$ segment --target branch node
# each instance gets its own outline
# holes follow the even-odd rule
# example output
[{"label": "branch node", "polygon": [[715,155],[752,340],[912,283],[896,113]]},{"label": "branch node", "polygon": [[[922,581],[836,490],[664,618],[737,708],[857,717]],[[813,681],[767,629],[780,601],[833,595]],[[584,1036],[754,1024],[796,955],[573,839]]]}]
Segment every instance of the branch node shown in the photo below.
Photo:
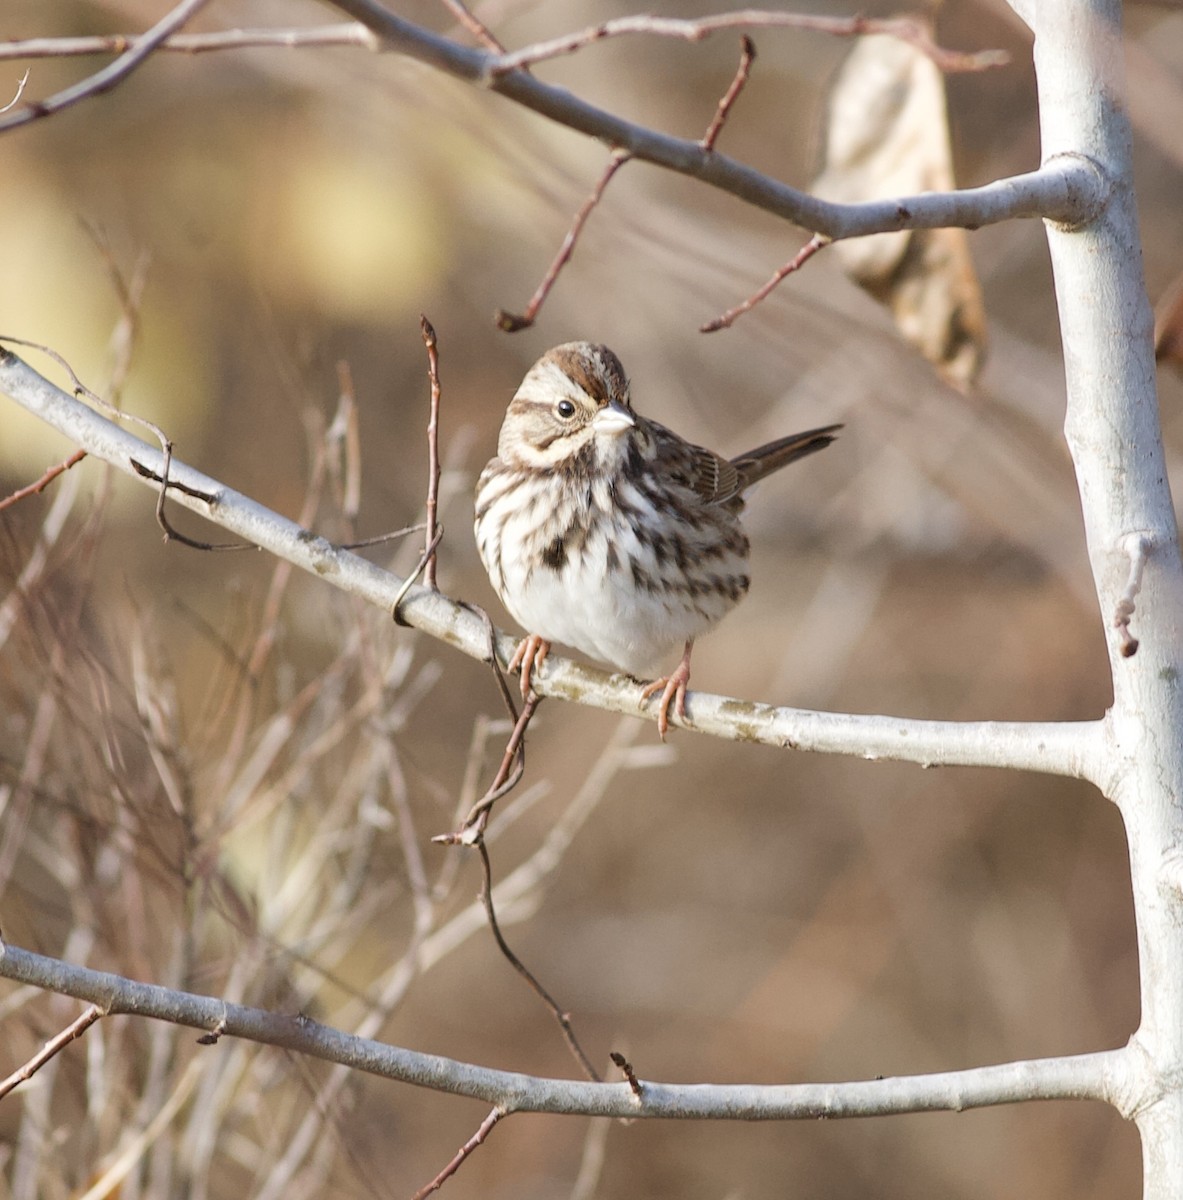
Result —
[{"label": "branch node", "polygon": [[1093,158],[1079,152],[1063,152],[1049,156],[1041,165],[1040,172],[1062,173],[1063,195],[1059,206],[1053,206],[1044,214],[1046,219],[1058,229],[1068,232],[1079,230],[1096,220],[1107,207],[1112,190],[1111,180],[1105,168]]},{"label": "branch node", "polygon": [[633,1094],[638,1100],[642,1098],[643,1086],[637,1077],[631,1064],[624,1055],[613,1050],[609,1056],[614,1065],[622,1072]]},{"label": "branch node", "polygon": [[1122,539],[1122,550],[1130,560],[1130,570],[1125,590],[1116,603],[1112,625],[1117,630],[1119,639],[1119,652],[1124,659],[1132,657],[1138,652],[1139,640],[1131,634],[1129,626],[1136,609],[1136,598],[1140,592],[1146,563],[1153,549],[1153,542],[1149,535],[1142,533],[1132,533]]},{"label": "branch node", "polygon": [[211,1030],[199,1036],[196,1040],[198,1045],[216,1045],[219,1041],[225,1032],[227,1022],[225,1017],[221,1017]]}]

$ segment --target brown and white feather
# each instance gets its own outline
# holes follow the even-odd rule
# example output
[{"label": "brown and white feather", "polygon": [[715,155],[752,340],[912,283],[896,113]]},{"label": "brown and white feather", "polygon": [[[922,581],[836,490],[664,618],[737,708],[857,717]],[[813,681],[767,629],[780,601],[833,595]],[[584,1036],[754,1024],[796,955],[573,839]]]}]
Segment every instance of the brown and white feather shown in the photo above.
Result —
[{"label": "brown and white feather", "polygon": [[475,529],[479,552],[498,596],[521,626],[548,642],[559,642],[634,675],[646,672],[716,625],[749,589],[749,543],[740,523],[744,490],[769,473],[829,444],[840,426],[830,426],[781,439],[729,460],[690,442],[632,410],[628,380],[617,356],[606,347],[578,341],[554,348],[530,369],[508,408],[494,459],[484,468],[477,485]]}]

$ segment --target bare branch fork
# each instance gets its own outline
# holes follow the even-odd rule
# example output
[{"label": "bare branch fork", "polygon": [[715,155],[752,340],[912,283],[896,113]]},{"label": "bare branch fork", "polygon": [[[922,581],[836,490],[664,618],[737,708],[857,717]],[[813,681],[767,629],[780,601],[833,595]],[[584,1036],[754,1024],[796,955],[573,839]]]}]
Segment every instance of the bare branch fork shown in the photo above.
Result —
[{"label": "bare branch fork", "polygon": [[0,132],[27,124],[32,121],[51,115],[81,101],[114,88],[145,62],[156,49],[207,4],[210,0],[182,0],[151,29],[121,53],[118,58],[96,74],[42,101],[31,103],[0,116]]},{"label": "bare branch fork", "polygon": [[[519,315],[499,309],[495,315],[496,322],[503,331],[512,333],[530,327],[557,280],[560,273],[572,256],[577,242],[591,214],[601,202],[608,186],[617,173],[633,157],[629,152],[618,148],[612,151],[607,165],[589,197],[579,209],[558,251],[523,313]],[[725,125],[731,110],[747,82],[755,55],[755,46],[746,34],[741,40],[741,58],[735,77],[718,104],[717,109],[700,143],[704,150],[712,150]]]},{"label": "bare branch fork", "polygon": [[495,92],[554,121],[630,153],[633,157],[695,178],[833,240],[887,231],[954,226],[973,228],[1015,218],[1045,217],[1074,228],[1095,216],[1103,205],[1111,184],[1102,171],[1087,157],[1066,150],[1037,170],[972,189],[848,205],[821,200],[775,180],[696,141],[672,137],[625,120],[520,70],[506,70],[505,56],[461,44],[406,21],[374,0],[330,0],[333,6],[365,25],[377,37],[380,49],[405,55]]},{"label": "bare branch fork", "polygon": [[[601,37],[624,32],[666,33],[695,40],[723,28],[777,24],[849,34],[881,31],[879,25],[856,18],[838,20],[790,14],[735,13],[697,23],[631,18],[511,54],[469,47],[404,20],[374,0],[330,0],[333,6],[361,23],[363,34],[352,27],[287,32],[233,31],[178,40],[173,49],[225,49],[238,45],[277,46],[347,44],[400,53],[499,94],[554,121],[602,141],[641,160],[699,179],[831,240],[895,230],[956,226],[972,228],[1015,218],[1046,217],[1068,227],[1079,226],[1100,212],[1111,183],[1095,162],[1069,148],[1047,159],[1040,169],[972,189],[848,205],[821,200],[764,175],[700,142],[672,137],[626,120],[530,75],[523,66],[552,54],[569,52]],[[113,42],[131,47],[110,67],[50,101],[24,107],[0,119],[0,132],[111,86],[169,40],[167,36],[200,6],[199,0],[186,0],[147,36]],[[51,53],[52,38],[13,44],[4,53],[5,58]],[[95,39],[64,39],[62,53],[92,53],[100,48]]]},{"label": "bare branch fork", "polygon": [[[574,52],[597,41],[631,35],[655,35],[695,42],[727,29],[779,28],[849,37],[879,34],[890,35],[917,46],[945,72],[977,72],[1008,65],[1010,56],[1003,51],[990,50],[968,53],[948,50],[935,44],[924,22],[906,18],[839,17],[748,9],[695,19],[637,16],[611,19],[593,27],[510,52],[457,0],[442,0],[458,22],[498,56],[498,75]],[[347,46],[374,48],[374,37],[363,25],[353,23],[292,29],[234,29],[203,33],[171,35],[158,45],[161,50],[190,54],[239,49]],[[32,39],[0,43],[0,61],[126,53],[141,39],[127,34]]]},{"label": "bare branch fork", "polygon": [[[796,749],[922,764],[1011,767],[1098,781],[1104,779],[1104,752],[1110,737],[1108,718],[1083,722],[958,722],[807,711],[692,691],[688,696],[686,728],[719,737]],[[403,579],[305,529],[173,457],[168,467],[168,495],[181,505],[304,570],[387,611],[397,603],[401,620],[483,662],[489,657],[488,627],[474,611],[425,586],[407,588]],[[162,453],[51,383],[13,353],[0,349],[0,390],[66,436],[72,443],[159,491],[157,482],[166,468]],[[611,674],[552,655],[533,682],[537,693],[640,717],[642,685],[624,674]],[[506,635],[497,635],[496,646],[502,661],[507,663],[517,643]]]},{"label": "bare branch fork", "polygon": [[644,1079],[610,1083],[545,1078],[486,1068],[351,1035],[299,1015],[281,1014],[136,981],[74,965],[0,942],[0,976],[91,1002],[107,1014],[131,1014],[276,1046],[392,1080],[485,1101],[504,1115],[528,1112],[631,1118],[776,1120],[861,1117],[905,1113],[966,1110],[1025,1100],[1106,1100],[1127,1115],[1141,1102],[1130,1085],[1138,1070],[1130,1047],[1082,1055],[1024,1061],[952,1072],[835,1084],[756,1085],[746,1084],[665,1084]]}]

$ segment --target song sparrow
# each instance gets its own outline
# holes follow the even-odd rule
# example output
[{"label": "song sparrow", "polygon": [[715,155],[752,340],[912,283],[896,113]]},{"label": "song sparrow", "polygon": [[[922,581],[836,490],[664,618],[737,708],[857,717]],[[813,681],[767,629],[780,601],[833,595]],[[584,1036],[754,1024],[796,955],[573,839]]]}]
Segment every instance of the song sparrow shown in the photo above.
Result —
[{"label": "song sparrow", "polygon": [[509,665],[520,669],[523,698],[554,641],[639,677],[681,648],[684,656],[675,670],[644,688],[645,700],[662,691],[657,724],[664,739],[671,702],[683,720],[692,644],[742,599],[749,586],[749,542],[739,523],[743,491],[768,474],[831,443],[840,425],[832,425],[774,441],[729,461],[633,411],[621,361],[606,346],[577,341],[551,349],[528,372],[510,404],[499,436],[498,453],[483,470],[476,489],[475,530],[479,551],[494,588],[510,613],[529,632]]}]

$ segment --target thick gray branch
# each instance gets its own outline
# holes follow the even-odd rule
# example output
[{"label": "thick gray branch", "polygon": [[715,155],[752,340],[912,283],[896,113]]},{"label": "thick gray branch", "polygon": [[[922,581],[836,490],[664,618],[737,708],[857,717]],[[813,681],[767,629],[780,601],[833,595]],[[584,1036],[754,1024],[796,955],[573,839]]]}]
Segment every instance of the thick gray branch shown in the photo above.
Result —
[{"label": "thick gray branch", "polygon": [[[715,736],[791,748],[921,764],[1010,767],[1095,780],[1103,744],[1104,722],[1034,723],[929,721],[883,716],[837,714],[785,708],[692,691],[687,704],[690,728]],[[170,499],[328,582],[390,612],[404,582],[401,578],[311,533],[238,492],[174,459],[170,469]],[[163,454],[52,384],[18,357],[0,348],[0,390],[65,435],[76,445],[157,489],[159,485],[136,470],[133,463],[160,477]],[[636,681],[552,656],[535,684],[540,693],[627,714],[641,713],[641,687]],[[473,657],[487,660],[490,636],[483,620],[471,609],[425,587],[410,590],[400,614],[410,624]],[[504,663],[513,651],[513,639],[497,634],[498,651]]]},{"label": "thick gray branch", "polygon": [[1067,153],[1048,162],[1039,170],[972,189],[856,204],[839,204],[819,199],[788,186],[695,141],[672,137],[625,120],[523,71],[501,72],[512,57],[468,47],[422,28],[390,12],[375,0],[328,0],[336,8],[357,19],[377,36],[383,48],[414,58],[458,78],[483,86],[563,125],[631,153],[636,158],[688,175],[834,240],[887,231],[948,226],[973,228],[1015,218],[1045,217],[1073,226],[1096,214],[1107,193],[1107,180],[1087,158]]},{"label": "thick gray branch", "polygon": [[[970,189],[854,204],[838,204],[803,193],[696,141],[673,137],[623,119],[519,68],[524,52],[500,54],[463,45],[398,17],[375,0],[328,0],[334,7],[354,17],[361,25],[292,31],[230,31],[164,40],[166,33],[207,0],[184,0],[175,13],[142,38],[43,39],[0,47],[0,57],[95,53],[96,49],[123,48],[122,58],[74,88],[0,119],[0,131],[55,112],[59,108],[112,87],[152,52],[163,47],[191,52],[247,46],[358,45],[400,53],[499,94],[554,121],[630,153],[633,157],[695,178],[833,240],[887,231],[954,226],[973,228],[1015,218],[1046,217],[1066,225],[1079,225],[1099,212],[1108,194],[1108,180],[1090,159],[1070,152],[1047,162],[1038,170]],[[707,30],[753,16],[735,12],[718,19],[712,24],[639,18],[622,25],[668,32],[670,25]],[[806,22],[811,18],[781,13],[786,22]],[[586,33],[559,42],[569,50]]]},{"label": "thick gray branch", "polygon": [[1024,1061],[963,1071],[838,1084],[748,1085],[650,1083],[640,1074],[642,1093],[637,1097],[627,1083],[596,1083],[536,1077],[486,1068],[350,1035],[299,1015],[278,1014],[87,969],[0,943],[0,976],[93,1003],[106,1011],[154,1018],[216,1034],[273,1045],[405,1083],[482,1100],[506,1112],[534,1112],[619,1117],[768,1120],[842,1118],[933,1111],[952,1111],[1039,1099],[1091,1099],[1123,1104],[1127,1051],[1117,1050],[1062,1058]]}]

